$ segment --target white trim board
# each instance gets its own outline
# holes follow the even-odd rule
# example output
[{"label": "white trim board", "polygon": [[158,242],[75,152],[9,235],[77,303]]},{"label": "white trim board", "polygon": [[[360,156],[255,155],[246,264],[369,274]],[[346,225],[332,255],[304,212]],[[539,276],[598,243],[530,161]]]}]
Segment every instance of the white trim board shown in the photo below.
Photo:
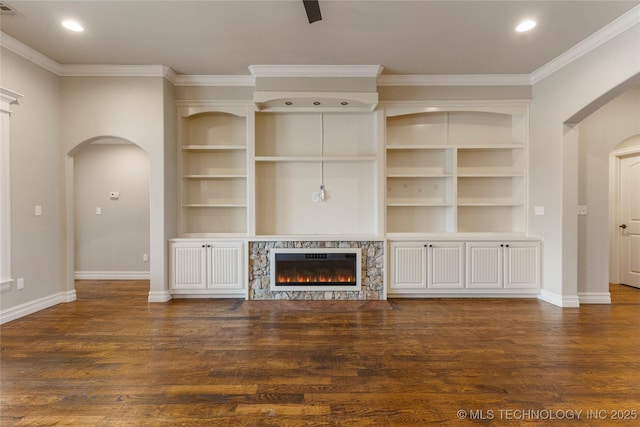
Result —
[{"label": "white trim board", "polygon": [[559,307],[566,308],[577,308],[580,304],[580,300],[578,295],[561,295],[553,293],[543,289],[539,292],[538,299],[539,299]]},{"label": "white trim board", "polygon": [[74,276],[75,280],[150,280],[150,273],[147,271],[75,271]]},{"label": "white trim board", "polygon": [[611,304],[611,296],[609,292],[578,292],[579,304]]},{"label": "white trim board", "polygon": [[76,300],[77,298],[75,289],[72,290],[55,294],[22,304],[0,311],[0,324],[3,324],[51,307],[60,303],[68,303]]}]

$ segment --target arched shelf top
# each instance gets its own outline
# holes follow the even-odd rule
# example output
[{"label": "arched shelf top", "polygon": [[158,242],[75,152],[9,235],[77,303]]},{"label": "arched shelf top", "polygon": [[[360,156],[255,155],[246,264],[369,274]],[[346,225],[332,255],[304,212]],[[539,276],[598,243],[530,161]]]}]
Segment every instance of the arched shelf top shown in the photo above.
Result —
[{"label": "arched shelf top", "polygon": [[501,100],[497,101],[489,100],[484,101],[440,101],[436,102],[414,101],[381,101],[378,106],[384,108],[386,116],[390,117],[414,114],[442,112],[479,112],[512,115],[528,115],[530,100]]},{"label": "arched shelf top", "polygon": [[250,101],[177,101],[176,104],[179,116],[184,117],[189,117],[200,114],[209,113],[224,113],[241,117],[245,117],[249,115],[249,113],[255,110],[255,104]]}]

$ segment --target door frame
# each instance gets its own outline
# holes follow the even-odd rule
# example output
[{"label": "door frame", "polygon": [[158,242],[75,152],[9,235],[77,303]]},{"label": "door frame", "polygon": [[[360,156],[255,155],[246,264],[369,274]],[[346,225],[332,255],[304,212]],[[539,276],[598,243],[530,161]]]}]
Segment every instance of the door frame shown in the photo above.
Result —
[{"label": "door frame", "polygon": [[609,213],[610,235],[609,262],[609,282],[618,284],[621,283],[620,243],[620,237],[618,220],[620,213],[621,167],[621,158],[631,155],[640,155],[640,139],[639,144],[635,146],[627,147],[613,150],[610,154],[609,159]]}]

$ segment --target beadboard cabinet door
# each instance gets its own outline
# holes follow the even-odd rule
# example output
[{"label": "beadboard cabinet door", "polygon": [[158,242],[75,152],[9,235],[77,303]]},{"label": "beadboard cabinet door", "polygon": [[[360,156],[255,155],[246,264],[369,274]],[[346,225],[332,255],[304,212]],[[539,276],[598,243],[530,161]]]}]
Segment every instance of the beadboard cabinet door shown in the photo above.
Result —
[{"label": "beadboard cabinet door", "polygon": [[464,288],[464,252],[465,244],[462,242],[437,242],[437,243],[428,243],[427,248],[428,263],[427,261],[428,275],[427,287],[430,289],[457,289]]},{"label": "beadboard cabinet door", "polygon": [[427,285],[427,267],[426,248],[424,242],[392,242],[390,245],[390,267],[389,286],[391,290],[422,289],[426,289]]},{"label": "beadboard cabinet door", "polygon": [[246,287],[244,281],[244,242],[234,241],[224,241],[188,239],[170,242],[170,288],[173,293],[182,294],[192,293],[197,294],[213,294],[240,291],[244,291]]},{"label": "beadboard cabinet door", "polygon": [[415,242],[393,242],[389,245],[391,249],[390,290],[441,289],[464,288],[464,242],[437,242],[433,243]]},{"label": "beadboard cabinet door", "polygon": [[540,287],[540,242],[468,242],[467,247],[467,257],[468,261],[467,282],[469,288],[488,289],[500,288],[509,289],[532,289]]}]

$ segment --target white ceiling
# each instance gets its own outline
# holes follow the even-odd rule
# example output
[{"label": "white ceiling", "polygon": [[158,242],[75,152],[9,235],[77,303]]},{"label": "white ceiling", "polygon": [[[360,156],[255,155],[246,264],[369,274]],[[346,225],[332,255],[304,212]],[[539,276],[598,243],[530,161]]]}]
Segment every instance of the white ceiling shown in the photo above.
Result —
[{"label": "white ceiling", "polygon": [[[640,1],[378,1],[319,0],[323,20],[312,24],[307,21],[302,0],[219,1],[47,1],[1,0],[20,12],[21,16],[3,16],[0,23],[3,32],[61,64],[167,65],[181,75],[249,75],[248,65],[255,64],[296,65],[341,65],[378,64],[384,66],[384,74],[432,75],[459,74],[530,74],[639,4]],[[71,33],[60,26],[62,18],[75,18],[85,26],[85,33]],[[515,33],[514,28],[522,18],[535,18],[539,25],[527,34]]]}]

